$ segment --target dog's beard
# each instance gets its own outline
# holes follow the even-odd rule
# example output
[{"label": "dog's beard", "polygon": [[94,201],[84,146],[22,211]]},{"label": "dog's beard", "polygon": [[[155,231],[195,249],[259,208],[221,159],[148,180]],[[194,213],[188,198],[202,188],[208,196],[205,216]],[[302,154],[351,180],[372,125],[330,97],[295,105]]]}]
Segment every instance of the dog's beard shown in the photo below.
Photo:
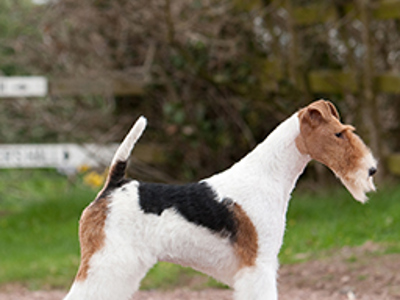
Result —
[{"label": "dog's beard", "polygon": [[376,189],[373,180],[372,176],[365,175],[365,171],[361,172],[362,171],[356,172],[350,176],[346,176],[346,178],[340,178],[342,182],[354,198],[356,200],[362,202],[360,203],[364,203],[369,199],[366,195],[368,192],[377,190]]},{"label": "dog's beard", "polygon": [[361,162],[360,166],[357,170],[344,175],[345,176],[338,176],[341,180],[344,185],[356,200],[365,203],[368,199],[366,193],[377,190],[374,184],[373,177],[369,173],[370,168],[376,168],[377,162],[370,153],[364,157]]}]

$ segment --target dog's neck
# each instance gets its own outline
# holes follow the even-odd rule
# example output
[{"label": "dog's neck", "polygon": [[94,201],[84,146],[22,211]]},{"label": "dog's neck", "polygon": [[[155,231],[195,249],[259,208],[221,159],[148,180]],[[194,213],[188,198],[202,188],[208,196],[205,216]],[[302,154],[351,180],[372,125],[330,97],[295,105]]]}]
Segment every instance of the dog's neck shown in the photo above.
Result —
[{"label": "dog's neck", "polygon": [[299,120],[296,113],[282,123],[262,142],[252,151],[229,169],[221,173],[214,176],[207,180],[212,182],[223,189],[230,189],[229,185],[234,184],[239,189],[253,189],[257,190],[264,187],[270,191],[272,189],[283,201],[287,202],[298,178],[302,173],[307,164],[312,159],[307,155],[301,154],[296,145],[295,140],[300,133]]},{"label": "dog's neck", "polygon": [[259,175],[261,180],[264,178],[269,181],[272,181],[276,187],[282,186],[286,193],[290,194],[294,187],[298,178],[303,172],[307,164],[312,159],[307,155],[301,154],[296,145],[295,141],[300,132],[299,119],[296,113],[279,125],[272,133],[251,152],[234,166],[246,171]]}]

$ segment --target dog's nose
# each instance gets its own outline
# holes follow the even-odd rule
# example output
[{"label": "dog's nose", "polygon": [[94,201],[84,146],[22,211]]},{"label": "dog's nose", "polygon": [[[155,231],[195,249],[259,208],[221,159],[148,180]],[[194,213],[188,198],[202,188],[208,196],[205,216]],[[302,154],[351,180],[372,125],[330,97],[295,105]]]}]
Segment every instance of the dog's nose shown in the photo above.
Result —
[{"label": "dog's nose", "polygon": [[374,167],[371,167],[368,172],[369,174],[369,176],[373,176],[377,171],[378,170]]}]

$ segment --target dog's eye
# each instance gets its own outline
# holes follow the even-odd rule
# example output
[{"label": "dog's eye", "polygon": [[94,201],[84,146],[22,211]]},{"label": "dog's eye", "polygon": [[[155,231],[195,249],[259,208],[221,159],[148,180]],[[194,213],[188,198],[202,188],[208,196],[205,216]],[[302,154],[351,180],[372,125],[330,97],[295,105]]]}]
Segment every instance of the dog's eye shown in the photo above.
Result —
[{"label": "dog's eye", "polygon": [[339,133],[335,133],[335,136],[339,138],[343,138],[343,132],[337,132]]}]

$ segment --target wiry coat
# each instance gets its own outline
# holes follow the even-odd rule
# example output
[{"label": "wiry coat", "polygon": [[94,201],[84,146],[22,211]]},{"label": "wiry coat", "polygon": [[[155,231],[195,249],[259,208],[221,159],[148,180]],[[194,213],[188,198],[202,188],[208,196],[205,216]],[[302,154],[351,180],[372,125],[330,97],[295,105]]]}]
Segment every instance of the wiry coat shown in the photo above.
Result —
[{"label": "wiry coat", "polygon": [[[74,283],[65,299],[128,300],[138,288],[141,280],[152,266],[158,261],[167,261],[193,267],[235,288],[235,300],[277,300],[276,274],[278,267],[278,255],[284,235],[286,213],[291,193],[297,180],[310,160],[317,159],[331,167],[358,200],[365,201],[365,192],[374,189],[371,177],[376,169],[376,163],[367,147],[352,132],[351,128],[340,123],[337,112],[330,102],[318,101],[294,114],[277,128],[249,154],[229,169],[200,182],[187,185],[164,185],[138,182],[124,178],[125,167],[131,150],[145,128],[146,122],[144,118],[139,119],[121,145],[114,157],[106,185],[95,200],[83,213],[80,226],[81,256],[81,265]],[[349,153],[339,150],[345,147]],[[319,141],[326,145],[318,145]]]}]

